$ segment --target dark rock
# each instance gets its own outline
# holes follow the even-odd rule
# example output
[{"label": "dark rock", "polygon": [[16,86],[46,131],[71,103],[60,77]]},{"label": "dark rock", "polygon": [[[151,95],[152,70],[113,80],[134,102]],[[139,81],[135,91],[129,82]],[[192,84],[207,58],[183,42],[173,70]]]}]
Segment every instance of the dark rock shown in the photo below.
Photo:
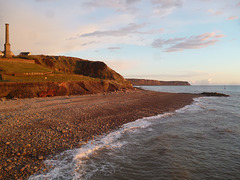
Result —
[{"label": "dark rock", "polygon": [[215,92],[204,92],[200,94],[206,96],[210,96],[223,97],[229,97],[229,95]]}]

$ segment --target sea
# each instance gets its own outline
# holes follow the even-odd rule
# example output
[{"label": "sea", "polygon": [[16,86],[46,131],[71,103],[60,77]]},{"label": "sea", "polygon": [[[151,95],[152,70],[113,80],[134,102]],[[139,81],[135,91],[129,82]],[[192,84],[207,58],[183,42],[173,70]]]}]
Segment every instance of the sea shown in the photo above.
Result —
[{"label": "sea", "polygon": [[167,180],[171,179],[182,180],[231,180],[240,179],[240,86],[142,86],[141,88],[149,90],[163,92],[186,93],[217,92],[230,95],[230,97],[202,97],[194,99],[193,103],[175,111],[151,117],[146,117],[124,125],[119,129],[89,142],[78,149],[68,150],[56,156],[52,159],[46,160],[45,164],[52,167],[49,171],[42,174],[35,174],[28,179],[33,180],[99,180]]}]

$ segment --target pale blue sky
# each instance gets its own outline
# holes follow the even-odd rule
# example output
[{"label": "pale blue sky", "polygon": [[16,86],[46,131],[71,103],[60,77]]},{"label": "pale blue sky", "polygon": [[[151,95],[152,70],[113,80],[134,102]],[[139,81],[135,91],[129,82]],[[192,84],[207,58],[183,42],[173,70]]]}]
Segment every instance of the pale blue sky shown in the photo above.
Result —
[{"label": "pale blue sky", "polygon": [[162,80],[186,80],[193,84],[240,84],[240,0],[119,0],[39,0],[0,0],[0,50],[3,50],[5,22],[10,24],[10,42],[12,46],[12,51],[16,54],[22,51],[30,51],[34,54],[41,54],[73,56],[86,59],[103,61],[126,78],[142,78]]}]

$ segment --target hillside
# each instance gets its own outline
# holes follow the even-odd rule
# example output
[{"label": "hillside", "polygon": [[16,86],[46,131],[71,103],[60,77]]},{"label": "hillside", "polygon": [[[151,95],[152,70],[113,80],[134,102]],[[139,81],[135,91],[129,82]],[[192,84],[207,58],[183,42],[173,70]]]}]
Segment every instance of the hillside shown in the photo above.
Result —
[{"label": "hillside", "polygon": [[49,56],[40,55],[36,56],[32,56],[12,58],[7,59],[3,58],[0,58],[0,98],[25,98],[68,95],[89,94],[99,93],[123,90],[132,89],[132,84],[124,79],[122,76],[110,68],[103,62],[85,60],[78,58],[59,56]]},{"label": "hillside", "polygon": [[41,73],[51,72],[51,69],[48,68],[38,64],[34,64],[22,62],[10,62],[6,61],[6,62],[2,60],[1,62],[0,60],[0,73],[5,73],[9,74],[16,73],[26,73],[43,72]]},{"label": "hillside", "polygon": [[98,61],[91,61],[73,57],[57,56],[33,55],[35,56],[19,56],[20,58],[31,59],[35,60],[36,64],[38,64],[48,68],[52,70],[51,71],[56,73],[57,72],[71,74],[77,74],[91,77],[95,78],[106,79],[111,80],[124,81],[124,78],[119,74],[107,66],[104,62]]},{"label": "hillside", "polygon": [[190,84],[186,81],[160,81],[154,80],[138,79],[126,79],[129,81],[135,86],[190,86]]},{"label": "hillside", "polygon": [[96,81],[103,80],[113,80],[121,82],[124,82],[125,80],[122,76],[107,66],[104,62],[98,61],[91,61],[78,58],[61,56],[53,56],[37,55],[32,56],[19,56],[15,58],[8,59],[0,58],[0,74],[2,74],[4,82],[30,82],[63,81],[73,81],[92,80]]}]

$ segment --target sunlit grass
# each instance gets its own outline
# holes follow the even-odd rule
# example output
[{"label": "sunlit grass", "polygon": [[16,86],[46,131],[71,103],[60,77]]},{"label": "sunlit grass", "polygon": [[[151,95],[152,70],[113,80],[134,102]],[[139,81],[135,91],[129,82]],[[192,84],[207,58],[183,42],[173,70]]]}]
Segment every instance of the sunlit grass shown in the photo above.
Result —
[{"label": "sunlit grass", "polygon": [[81,75],[69,74],[47,74],[49,75],[31,76],[19,76],[3,75],[3,79],[2,82],[58,82],[75,81],[99,81],[101,80],[97,78],[93,78]]},{"label": "sunlit grass", "polygon": [[51,72],[51,70],[49,68],[41,66],[42,65],[28,63],[18,62],[19,63],[13,62],[0,62],[0,70],[5,73],[32,73],[37,72],[41,73],[46,72]]}]

